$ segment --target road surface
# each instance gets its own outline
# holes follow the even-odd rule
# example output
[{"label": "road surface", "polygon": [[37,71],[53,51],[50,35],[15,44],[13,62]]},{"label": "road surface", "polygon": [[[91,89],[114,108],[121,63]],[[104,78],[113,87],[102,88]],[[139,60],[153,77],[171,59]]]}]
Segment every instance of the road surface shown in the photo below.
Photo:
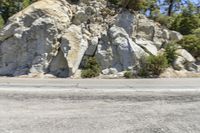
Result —
[{"label": "road surface", "polygon": [[200,79],[161,79],[127,80],[102,80],[98,79],[90,80],[49,79],[26,79],[4,78],[0,78],[0,133],[200,133]]}]

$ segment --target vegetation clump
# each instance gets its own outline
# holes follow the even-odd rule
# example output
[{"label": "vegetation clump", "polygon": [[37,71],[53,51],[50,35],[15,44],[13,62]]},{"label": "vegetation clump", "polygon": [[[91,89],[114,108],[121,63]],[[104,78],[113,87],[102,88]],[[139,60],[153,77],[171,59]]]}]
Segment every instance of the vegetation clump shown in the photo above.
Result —
[{"label": "vegetation clump", "polygon": [[[32,3],[38,1],[36,0],[1,0],[0,5],[0,18],[2,18],[4,22],[7,22],[8,18],[12,16],[14,14],[20,11],[28,6]],[[1,25],[1,21],[0,23]]]},{"label": "vegetation clump", "polygon": [[117,5],[119,4],[120,0],[107,0],[111,3]]},{"label": "vegetation clump", "polygon": [[130,79],[134,77],[133,74],[133,72],[132,72],[129,70],[125,72],[124,75],[125,78]]},{"label": "vegetation clump", "polygon": [[181,47],[185,49],[190,53],[197,59],[198,58],[200,58],[200,38],[198,36],[194,35],[186,35],[188,36],[184,36],[183,39],[177,42]]},{"label": "vegetation clump", "polygon": [[4,24],[4,21],[2,17],[0,15],[0,28],[2,28]]},{"label": "vegetation clump", "polygon": [[166,57],[165,54],[161,54],[157,56],[152,55],[145,57],[143,62],[141,66],[142,67],[139,72],[139,76],[144,77],[158,77],[168,66],[168,62]]},{"label": "vegetation clump", "polygon": [[91,78],[99,76],[101,68],[100,70],[100,66],[97,62],[97,61],[95,57],[89,57],[85,59],[84,62],[83,70],[81,72],[81,77],[84,78]]},{"label": "vegetation clump", "polygon": [[172,65],[174,61],[177,57],[176,51],[178,48],[179,47],[177,43],[176,42],[172,42],[166,45],[164,54],[165,54],[167,61],[169,65]]},{"label": "vegetation clump", "polygon": [[192,34],[195,29],[199,27],[200,27],[200,18],[199,16],[194,14],[195,15],[190,14],[192,15],[181,14],[179,15],[177,15],[174,20],[170,27],[170,29],[175,30],[179,32],[184,35]]}]

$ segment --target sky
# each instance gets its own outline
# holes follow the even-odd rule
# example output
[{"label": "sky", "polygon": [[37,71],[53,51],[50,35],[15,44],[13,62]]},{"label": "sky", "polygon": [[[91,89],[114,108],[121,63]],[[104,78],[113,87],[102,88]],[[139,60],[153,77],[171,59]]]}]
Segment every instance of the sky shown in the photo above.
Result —
[{"label": "sky", "polygon": [[191,0],[191,1],[196,3],[200,3],[200,0]]}]

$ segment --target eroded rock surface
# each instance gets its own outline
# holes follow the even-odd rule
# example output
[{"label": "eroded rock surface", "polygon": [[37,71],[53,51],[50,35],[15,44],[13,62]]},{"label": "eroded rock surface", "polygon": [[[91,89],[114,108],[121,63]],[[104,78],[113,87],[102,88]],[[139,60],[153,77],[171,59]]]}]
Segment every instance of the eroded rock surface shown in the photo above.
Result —
[{"label": "eroded rock surface", "polygon": [[[73,76],[79,68],[81,62],[84,56],[96,56],[97,60],[101,66],[102,72],[104,74],[119,74],[126,70],[129,70],[138,67],[140,62],[145,56],[152,55],[156,56],[159,52],[168,42],[181,39],[182,35],[180,33],[163,28],[160,24],[153,21],[140,14],[134,14],[127,10],[119,10],[112,8],[108,9],[105,1],[88,1],[82,0],[74,4],[70,4],[65,0],[40,0],[10,18],[8,23],[0,31],[0,75],[6,75],[17,76],[31,74],[52,74],[59,77],[68,77]],[[196,69],[194,58],[185,50],[178,50],[179,55],[174,64],[175,68],[181,70],[185,69],[190,70]]]},{"label": "eroded rock surface", "polygon": [[24,10],[16,14],[10,18],[7,24],[0,32],[0,40],[2,41],[0,49],[1,50],[0,55],[1,55],[0,64],[0,75],[12,75],[14,76],[31,73],[43,73],[48,72],[49,65],[54,57],[57,55],[60,44],[60,39],[64,30],[69,26],[72,15],[70,9],[70,5],[64,0],[43,0],[33,4]]}]

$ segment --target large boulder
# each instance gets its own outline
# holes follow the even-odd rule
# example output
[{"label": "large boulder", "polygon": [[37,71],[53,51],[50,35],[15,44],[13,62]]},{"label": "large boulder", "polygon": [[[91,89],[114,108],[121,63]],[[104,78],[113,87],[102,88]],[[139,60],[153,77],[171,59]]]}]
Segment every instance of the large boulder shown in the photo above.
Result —
[{"label": "large boulder", "polygon": [[184,49],[180,49],[176,50],[177,57],[173,64],[175,69],[178,70],[182,70],[186,69],[192,71],[196,69],[197,71],[198,67],[197,69],[194,64],[195,62],[195,58],[188,52]]},{"label": "large boulder", "polygon": [[175,40],[181,40],[183,38],[183,34],[182,36],[179,32],[174,31],[170,31],[169,37],[171,38],[169,39],[174,41]]},{"label": "large boulder", "polygon": [[81,27],[73,25],[71,25],[63,35],[62,37],[61,44],[61,49],[64,54],[64,56],[67,62],[69,70],[69,76],[71,76],[75,73],[78,68],[85,53],[88,47],[88,44],[87,40],[84,39],[81,31]]},{"label": "large boulder", "polygon": [[98,44],[96,52],[96,57],[98,61],[101,66],[102,71],[104,69],[110,68],[112,65],[114,54],[113,56],[112,48],[110,44],[109,38],[107,32],[108,31],[105,31],[103,32]]},{"label": "large boulder", "polygon": [[136,44],[137,44],[141,47],[148,53],[152,55],[155,55],[156,56],[158,52],[157,48],[156,47],[152,41],[146,40],[142,38],[138,38],[135,40]]},{"label": "large boulder", "polygon": [[108,36],[101,41],[105,43],[100,43],[97,52],[97,56],[100,61],[101,66],[103,66],[103,69],[111,68],[113,70],[117,70],[118,72],[126,70],[137,65],[139,60],[144,56],[148,55],[146,52],[131,39],[128,34],[125,30],[124,28],[113,25],[108,31]]},{"label": "large boulder", "polygon": [[114,24],[119,27],[123,28],[129,35],[132,35],[133,34],[135,30],[136,20],[135,16],[127,10],[124,11],[120,14],[116,16]]},{"label": "large boulder", "polygon": [[177,51],[176,49],[176,54],[182,57],[189,63],[194,63],[195,61],[195,59],[189,52],[184,49],[178,49]]},{"label": "large boulder", "polygon": [[137,18],[137,24],[136,31],[134,31],[136,35],[136,36],[149,40],[153,40],[155,32],[155,23],[152,21],[148,19],[144,16],[142,15],[138,15]]},{"label": "large boulder", "polygon": [[1,55],[0,64],[0,75],[11,75],[15,76],[30,73],[43,73],[48,72],[49,65],[54,57],[58,54],[58,50],[60,46],[60,39],[63,33],[68,27],[71,22],[72,14],[70,9],[70,5],[64,0],[42,0],[33,4],[27,8],[11,17],[8,22],[3,29],[0,30],[0,39],[2,43],[0,45],[0,57]]}]

